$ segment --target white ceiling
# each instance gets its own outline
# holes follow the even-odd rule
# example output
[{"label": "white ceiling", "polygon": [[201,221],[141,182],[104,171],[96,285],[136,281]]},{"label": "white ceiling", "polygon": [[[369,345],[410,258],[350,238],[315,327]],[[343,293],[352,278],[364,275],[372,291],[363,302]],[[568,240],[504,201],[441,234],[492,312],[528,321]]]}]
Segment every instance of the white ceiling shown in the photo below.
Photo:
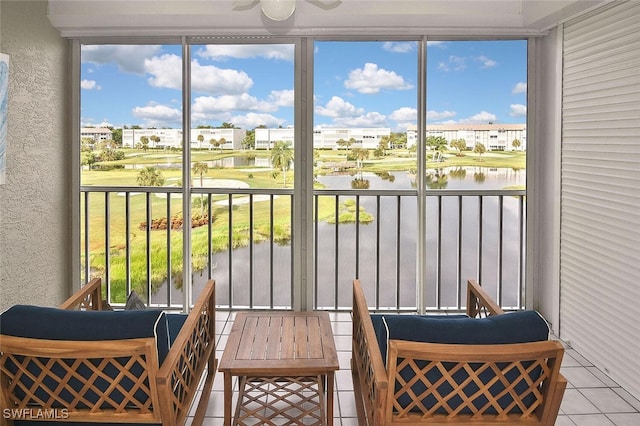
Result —
[{"label": "white ceiling", "polygon": [[142,35],[331,35],[429,35],[433,36],[500,35],[539,35],[559,23],[606,3],[611,0],[337,0],[297,0],[296,12],[290,18],[282,22],[271,21],[262,14],[259,5],[251,5],[258,0],[181,0],[167,1],[159,0],[49,0],[49,20],[65,36]]}]

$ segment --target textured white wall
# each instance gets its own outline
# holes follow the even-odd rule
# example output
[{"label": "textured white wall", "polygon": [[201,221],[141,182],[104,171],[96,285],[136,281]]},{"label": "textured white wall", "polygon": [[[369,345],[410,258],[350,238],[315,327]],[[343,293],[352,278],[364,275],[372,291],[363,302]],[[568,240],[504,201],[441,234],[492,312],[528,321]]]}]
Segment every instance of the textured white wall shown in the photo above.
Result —
[{"label": "textured white wall", "polygon": [[62,302],[69,293],[70,284],[71,174],[70,146],[65,127],[69,102],[67,86],[67,43],[50,24],[47,17],[47,1],[11,1],[1,0],[0,5],[0,51],[10,56],[6,185],[0,187],[0,310],[19,303],[53,306]]}]

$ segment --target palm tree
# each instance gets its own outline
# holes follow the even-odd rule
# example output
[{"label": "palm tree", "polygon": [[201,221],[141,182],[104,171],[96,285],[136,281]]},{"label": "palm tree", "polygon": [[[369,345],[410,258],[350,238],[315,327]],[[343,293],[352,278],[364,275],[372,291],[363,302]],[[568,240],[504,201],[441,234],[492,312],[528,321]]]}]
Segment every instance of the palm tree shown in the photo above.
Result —
[{"label": "palm tree", "polygon": [[[201,162],[197,162],[193,164],[192,169],[192,173],[200,175],[200,186],[202,189],[203,185],[203,175],[207,173],[208,169],[208,165],[205,163]],[[202,192],[200,195],[201,213],[202,214],[204,213],[203,196]]]},{"label": "palm tree", "polygon": [[140,142],[144,151],[146,152],[149,144],[149,138],[145,136],[143,136],[140,138]]},{"label": "palm tree", "polygon": [[286,186],[286,173],[290,168],[292,160],[293,160],[294,154],[290,147],[291,143],[289,142],[279,141],[274,144],[271,153],[271,162],[273,166],[283,172],[283,186],[287,187]]},{"label": "palm tree", "polygon": [[160,137],[156,135],[152,135],[149,139],[154,142],[154,148],[158,148],[157,147],[158,142],[160,142]]},{"label": "palm tree", "polygon": [[429,136],[426,141],[426,145],[430,147],[436,151],[441,153],[446,150],[446,148],[448,144],[447,140],[443,137],[441,136]]},{"label": "palm tree", "polygon": [[209,142],[212,148],[218,143],[216,139],[215,138],[211,138]]},{"label": "palm tree", "polygon": [[361,169],[363,165],[363,161],[369,158],[369,150],[362,148],[353,148],[351,152],[351,154],[356,161],[356,164],[357,168]]},{"label": "palm tree", "polygon": [[520,140],[516,138],[512,142],[512,146],[516,151],[521,145],[521,144]]},{"label": "palm tree", "polygon": [[457,156],[463,156],[462,151],[467,148],[466,147],[466,140],[462,138],[459,139],[455,139],[451,141],[450,146],[458,150],[458,152]]},{"label": "palm tree", "polygon": [[162,186],[164,183],[164,178],[159,170],[151,166],[147,166],[139,172],[137,179],[138,184],[141,186]]},{"label": "palm tree", "polygon": [[204,136],[201,134],[200,133],[197,137],[197,138],[199,145],[199,149],[201,149],[201,145],[204,140]]}]

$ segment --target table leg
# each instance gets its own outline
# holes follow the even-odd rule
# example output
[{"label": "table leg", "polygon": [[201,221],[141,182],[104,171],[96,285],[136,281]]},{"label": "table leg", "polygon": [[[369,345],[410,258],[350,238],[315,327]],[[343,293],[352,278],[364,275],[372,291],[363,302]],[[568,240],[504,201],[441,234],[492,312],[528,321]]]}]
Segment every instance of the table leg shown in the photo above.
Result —
[{"label": "table leg", "polygon": [[233,396],[232,389],[232,375],[225,372],[224,375],[224,426],[231,426],[231,418],[232,396]]},{"label": "table leg", "polygon": [[327,384],[326,382],[327,400],[327,426],[333,426],[334,412],[334,371],[329,371],[326,376]]}]

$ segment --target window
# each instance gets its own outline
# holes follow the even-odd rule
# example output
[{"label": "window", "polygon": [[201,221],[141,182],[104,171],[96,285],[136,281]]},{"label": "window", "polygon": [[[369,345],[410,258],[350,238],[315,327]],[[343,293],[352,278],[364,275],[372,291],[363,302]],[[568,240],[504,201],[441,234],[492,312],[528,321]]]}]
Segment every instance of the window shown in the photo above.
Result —
[{"label": "window", "polygon": [[[379,307],[400,310],[459,308],[462,283],[469,277],[480,278],[499,289],[501,302],[518,307],[523,278],[523,192],[510,197],[491,191],[524,190],[526,154],[526,40],[471,41],[371,40],[256,39],[195,37],[173,44],[86,44],[81,46],[81,159],[81,267],[84,279],[100,275],[108,285],[108,301],[121,304],[133,289],[154,306],[181,306],[185,279],[193,282],[193,296],[209,277],[216,278],[219,303],[234,308],[288,308],[306,305],[295,299],[295,283],[307,282],[315,308],[338,309],[350,306],[352,278],[375,283],[376,293],[370,297]],[[313,238],[299,248],[312,254],[313,278],[297,262],[292,243],[306,223],[313,227]],[[314,204],[311,212],[293,209],[295,197],[302,194]],[[295,104],[306,84],[313,85],[313,104]],[[313,47],[312,64],[295,55],[304,41]],[[313,157],[306,174],[294,173],[304,163],[293,161]],[[296,123],[296,117],[312,115],[312,123]],[[301,77],[306,68],[312,69],[312,82]],[[421,58],[426,58],[426,74],[419,74]],[[419,130],[420,114],[424,114],[426,127]],[[485,194],[469,197],[468,189]]]}]

